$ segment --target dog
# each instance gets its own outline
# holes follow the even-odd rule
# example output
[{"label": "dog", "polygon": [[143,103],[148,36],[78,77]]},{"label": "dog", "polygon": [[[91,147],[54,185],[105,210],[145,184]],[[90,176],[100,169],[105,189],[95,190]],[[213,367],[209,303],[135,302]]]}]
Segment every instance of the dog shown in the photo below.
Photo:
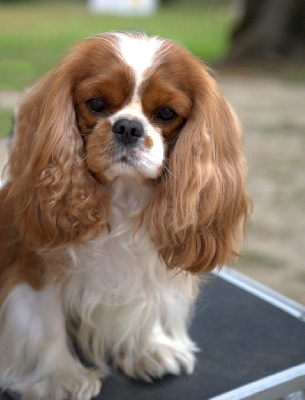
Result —
[{"label": "dog", "polygon": [[[241,128],[236,114],[222,95],[210,69],[184,48],[171,41],[136,33],[111,32],[95,36],[79,43],[56,67],[25,93],[19,106],[6,169],[7,177],[1,190],[0,243],[0,387],[21,393],[23,399],[88,400],[100,393],[101,379],[109,372],[109,365],[124,372],[127,376],[148,381],[168,374],[193,373],[198,349],[187,333],[201,275],[225,264],[238,253],[250,202],[245,190],[246,167],[243,152]],[[75,354],[75,345],[94,368],[85,367]]]}]

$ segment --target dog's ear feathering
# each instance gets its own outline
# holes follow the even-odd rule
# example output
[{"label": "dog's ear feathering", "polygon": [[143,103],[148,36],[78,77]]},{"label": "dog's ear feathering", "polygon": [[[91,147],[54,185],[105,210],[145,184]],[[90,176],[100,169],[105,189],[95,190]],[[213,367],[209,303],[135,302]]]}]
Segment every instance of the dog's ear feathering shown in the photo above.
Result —
[{"label": "dog's ear feathering", "polygon": [[194,103],[191,115],[180,133],[169,158],[169,174],[159,182],[156,195],[149,208],[150,212],[149,217],[153,240],[162,258],[169,268],[180,267],[193,273],[207,272],[228,263],[230,258],[238,256],[238,251],[246,220],[251,208],[251,203],[245,191],[246,166],[242,151],[242,135],[236,115],[221,94],[213,78],[202,68],[200,77],[194,98]]},{"label": "dog's ear feathering", "polygon": [[18,117],[14,142],[9,159],[10,173],[12,183],[9,198],[14,202],[16,222],[25,240],[34,247],[43,248],[54,248],[72,242],[80,243],[90,239],[102,231],[107,221],[110,205],[107,192],[101,182],[97,183],[91,175],[85,165],[83,142],[77,126],[73,102],[71,93],[73,81],[72,61],[68,56],[52,71],[45,76],[32,88],[25,95],[18,110]]},{"label": "dog's ear feathering", "polygon": [[[230,257],[238,256],[239,245],[251,204],[245,191],[246,170],[242,150],[242,136],[237,117],[220,92],[208,69],[186,50],[170,41],[139,34],[109,32],[85,40],[26,93],[19,107],[7,165],[8,178],[0,193],[0,387],[20,394],[23,399],[71,399],[88,400],[97,396],[101,386],[100,378],[109,374],[109,364],[130,377],[150,381],[170,374],[193,373],[198,347],[189,336],[188,329],[201,280],[193,274],[204,273],[229,262]],[[85,367],[71,348],[72,342],[93,369]]]},{"label": "dog's ear feathering", "polygon": [[[192,110],[169,152],[161,177],[156,179],[156,193],[145,210],[152,240],[160,256],[169,268],[180,268],[194,273],[207,272],[228,263],[231,256],[237,256],[245,222],[251,207],[245,189],[246,168],[242,152],[242,135],[238,121],[231,108],[221,94],[215,81],[203,66],[188,53],[190,61],[190,81],[193,86]],[[83,139],[77,124],[72,94],[77,78],[76,71],[81,69],[77,61],[81,59],[82,45],[44,77],[26,94],[19,108],[15,136],[9,161],[11,182],[9,198],[14,204],[16,223],[25,241],[38,248],[55,248],[71,243],[82,243],[98,236],[107,225],[111,207],[110,197],[104,182],[87,168]]]}]

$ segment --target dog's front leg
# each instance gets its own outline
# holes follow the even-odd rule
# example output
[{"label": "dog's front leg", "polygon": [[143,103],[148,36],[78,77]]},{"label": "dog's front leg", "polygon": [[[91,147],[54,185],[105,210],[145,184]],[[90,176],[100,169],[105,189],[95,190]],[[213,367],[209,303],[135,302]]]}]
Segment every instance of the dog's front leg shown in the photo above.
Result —
[{"label": "dog's front leg", "polygon": [[86,369],[72,355],[67,344],[66,325],[59,297],[59,289],[54,285],[47,286],[38,291],[23,283],[15,286],[6,297],[0,308],[0,386],[4,389],[9,389],[21,393],[23,400],[61,400],[65,399],[82,400],[88,400],[99,393],[101,383],[97,372]]},{"label": "dog's front leg", "polygon": [[[122,332],[123,341],[115,352],[114,363],[118,367],[127,375],[131,377],[148,381],[169,374],[177,375],[183,372],[190,374],[193,372],[196,358],[195,354],[198,350],[196,346],[189,336],[187,330],[191,305],[195,298],[195,294],[190,293],[190,296],[185,295],[182,291],[178,292],[181,279],[177,277],[177,284],[171,281],[166,290],[148,294],[146,299],[125,306],[125,310],[120,310],[121,314],[132,316],[126,325],[128,334]],[[190,288],[189,292],[192,291],[192,282],[186,283]]]}]

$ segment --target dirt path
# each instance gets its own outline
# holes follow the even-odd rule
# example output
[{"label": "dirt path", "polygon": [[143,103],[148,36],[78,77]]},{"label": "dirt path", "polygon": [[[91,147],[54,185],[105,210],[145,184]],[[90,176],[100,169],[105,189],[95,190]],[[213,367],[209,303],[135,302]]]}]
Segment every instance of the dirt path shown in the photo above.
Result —
[{"label": "dirt path", "polygon": [[242,78],[226,77],[223,81],[223,90],[227,97],[236,109],[242,121],[245,133],[245,145],[249,167],[248,190],[254,201],[254,210],[253,219],[249,222],[247,247],[244,251],[244,259],[240,260],[238,270],[294,299],[305,304],[305,262],[304,258],[305,236],[305,114],[304,110],[305,100],[305,84],[293,84],[271,79]]},{"label": "dirt path", "polygon": [[[305,84],[298,83],[294,84],[266,78],[224,76],[221,80],[222,90],[240,115],[245,133],[245,145],[249,167],[248,190],[254,202],[254,214],[248,226],[248,245],[243,251],[243,257],[236,268],[243,273],[300,302],[305,304],[305,199]],[[7,101],[12,107],[15,103],[17,95],[6,93],[2,98],[0,92],[0,102]],[[0,139],[0,163],[3,163],[5,156],[4,139]]]}]

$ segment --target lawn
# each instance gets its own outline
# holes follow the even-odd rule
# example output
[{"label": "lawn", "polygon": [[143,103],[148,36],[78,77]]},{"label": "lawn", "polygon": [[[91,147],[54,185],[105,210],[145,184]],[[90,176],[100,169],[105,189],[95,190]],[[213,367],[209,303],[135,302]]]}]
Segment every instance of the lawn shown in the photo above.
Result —
[{"label": "lawn", "polygon": [[227,45],[227,39],[232,19],[227,7],[204,4],[190,6],[184,5],[174,5],[163,7],[155,16],[138,18],[132,17],[116,17],[91,14],[83,2],[51,2],[41,1],[30,3],[26,2],[16,3],[0,3],[0,88],[19,90],[23,89],[51,68],[73,43],[81,39],[104,31],[115,30],[136,30],[145,31],[150,34],[166,37],[177,41],[189,48],[192,52],[208,61],[212,61],[222,55]]},{"label": "lawn", "polygon": [[[40,0],[31,2],[0,2],[0,89],[15,90],[23,90],[54,66],[72,44],[81,39],[104,31],[115,30],[137,30],[172,39],[181,43],[198,56],[208,62],[212,62],[221,57],[227,48],[228,40],[228,34],[232,25],[232,16],[229,6],[229,2],[216,4],[206,3],[194,5],[169,5],[161,7],[158,13],[151,17],[118,17],[92,14],[87,8],[85,2],[53,1],[54,2]],[[7,132],[7,127],[12,117],[5,110],[0,111],[0,132]]]}]

